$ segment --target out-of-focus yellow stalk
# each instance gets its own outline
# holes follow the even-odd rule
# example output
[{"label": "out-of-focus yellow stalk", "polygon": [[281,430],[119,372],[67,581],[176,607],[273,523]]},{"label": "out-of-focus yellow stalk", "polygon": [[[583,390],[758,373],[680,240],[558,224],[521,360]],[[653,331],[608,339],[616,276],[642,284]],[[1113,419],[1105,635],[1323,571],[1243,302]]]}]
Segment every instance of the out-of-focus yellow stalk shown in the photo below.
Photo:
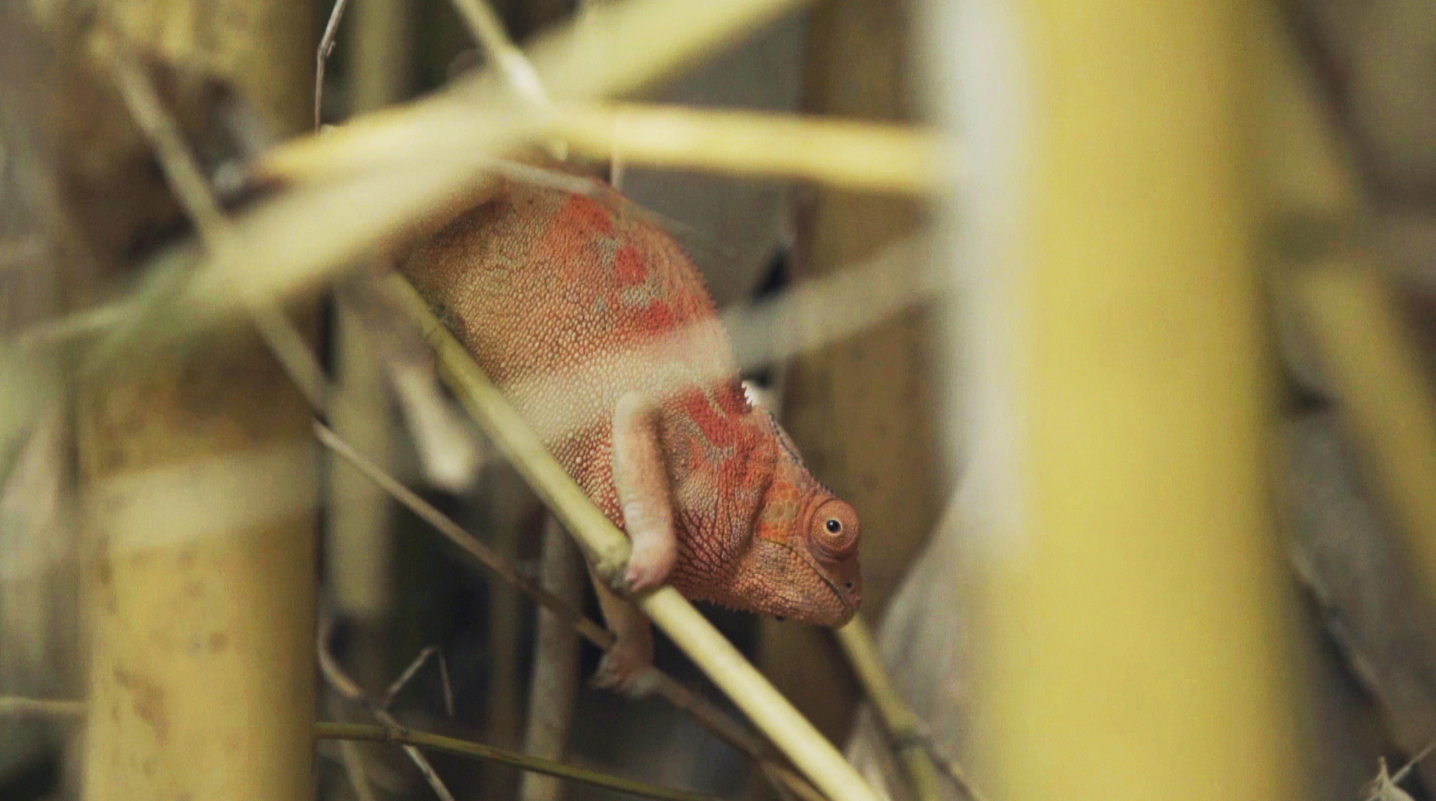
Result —
[{"label": "out-of-focus yellow stalk", "polygon": [[1297,764],[1285,638],[1288,612],[1266,492],[1265,442],[1271,410],[1245,175],[1242,103],[1252,36],[1247,5],[1231,0],[1152,4],[1130,0],[1028,0],[1016,18],[1028,82],[1025,170],[1018,196],[1020,222],[1011,295],[1013,379],[1022,400],[1015,494],[1011,528],[991,532],[981,724],[974,740],[984,749],[994,797],[1007,800],[1278,799],[1294,797]]},{"label": "out-of-focus yellow stalk", "polygon": [[937,144],[928,132],[915,128],[852,120],[784,117],[754,112],[634,105],[609,106],[562,106],[554,119],[553,134],[589,156],[606,156],[614,151],[633,163],[763,176],[768,175],[807,179],[856,189],[921,195],[938,187]]}]

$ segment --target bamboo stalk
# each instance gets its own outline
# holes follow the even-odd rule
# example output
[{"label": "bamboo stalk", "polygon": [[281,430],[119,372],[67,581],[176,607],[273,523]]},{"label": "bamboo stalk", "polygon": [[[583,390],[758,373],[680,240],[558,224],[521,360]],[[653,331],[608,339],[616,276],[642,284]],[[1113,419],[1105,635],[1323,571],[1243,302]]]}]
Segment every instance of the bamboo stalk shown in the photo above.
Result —
[{"label": "bamboo stalk", "polygon": [[992,777],[983,783],[1002,799],[1279,799],[1296,797],[1300,755],[1290,709],[1298,692],[1288,667],[1289,578],[1282,572],[1267,493],[1266,453],[1272,404],[1247,199],[1242,107],[1251,51],[1259,47],[1248,5],[1234,0],[1154,4],[1122,0],[1027,0],[1008,14],[971,14],[966,24],[985,23],[981,63],[958,42],[933,43],[933,65],[971,82],[948,101],[974,147],[969,164],[990,166],[975,188],[995,190],[962,208],[981,256],[960,265],[974,286],[963,302],[983,314],[967,345],[984,360],[974,396],[976,448],[984,457],[968,474],[999,473],[994,483],[971,496],[980,530],[971,533],[985,568],[978,723],[973,735]]},{"label": "bamboo stalk", "polygon": [[[587,497],[474,362],[460,343],[446,330],[403,277],[391,275],[386,288],[435,351],[441,374],[464,406],[522,474],[588,554],[597,574],[610,581],[619,575],[626,562],[630,545],[625,537]],[[876,796],[850,764],[672,587],[667,586],[635,598],[640,607],[749,717],[817,787],[835,801],[872,801]]]},{"label": "bamboo stalk", "polygon": [[[295,801],[312,796],[313,655],[316,468],[306,430],[308,409],[247,320],[149,353],[118,368],[77,378],[76,449],[89,549],[84,563],[89,631],[87,722],[82,746],[84,799],[236,797]],[[125,107],[105,93],[116,78],[139,129],[116,133],[124,147],[104,146],[101,134],[57,151],[83,154],[86,175],[132,176],[102,162],[108,157],[143,158],[137,143],[151,141],[172,188],[215,248],[237,247],[186,149],[185,138],[149,83],[149,75],[122,48],[142,49],[172,70],[175,103],[195,113],[213,108],[193,102],[206,74],[238,88],[282,125],[299,127],[308,67],[287,45],[308,35],[306,10],[293,3],[237,2],[106,3],[97,21],[92,10],[69,8],[46,29],[66,32],[64,46],[84,51],[87,61],[63,65],[68,97],[84,97],[117,130]],[[124,204],[131,196],[156,197],[161,189],[90,185],[81,205],[108,224],[137,227],[114,234],[127,241],[161,218],[134,219]],[[249,483],[238,482],[222,464],[256,455],[273,468]],[[118,279],[121,254],[101,251],[99,267]],[[61,121],[89,111],[62,106]],[[249,298],[233,297],[236,310],[250,310]],[[99,72],[87,86],[85,69]],[[59,185],[77,173],[55,176]],[[78,135],[65,129],[56,139]]]}]

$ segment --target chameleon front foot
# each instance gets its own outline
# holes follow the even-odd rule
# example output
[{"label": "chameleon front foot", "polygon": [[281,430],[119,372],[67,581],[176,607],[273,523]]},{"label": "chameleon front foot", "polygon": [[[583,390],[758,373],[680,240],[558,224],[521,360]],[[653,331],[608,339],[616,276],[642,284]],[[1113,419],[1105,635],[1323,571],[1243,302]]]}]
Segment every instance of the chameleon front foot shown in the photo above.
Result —
[{"label": "chameleon front foot", "polygon": [[624,575],[624,586],[629,593],[641,592],[664,584],[677,561],[678,550],[666,464],[660,442],[656,409],[637,393],[630,393],[619,399],[615,409],[613,425],[613,477],[624,520],[624,526],[632,544],[630,559]]}]

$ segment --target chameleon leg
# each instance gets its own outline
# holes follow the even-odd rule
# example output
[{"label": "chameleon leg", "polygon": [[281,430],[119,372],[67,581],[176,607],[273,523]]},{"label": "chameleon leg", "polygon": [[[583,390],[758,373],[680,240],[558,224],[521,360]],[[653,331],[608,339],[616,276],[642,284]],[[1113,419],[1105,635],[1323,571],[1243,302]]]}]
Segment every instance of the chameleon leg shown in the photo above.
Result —
[{"label": "chameleon leg", "polygon": [[600,687],[616,690],[632,697],[644,695],[648,691],[647,683],[641,680],[651,666],[653,659],[653,641],[650,621],[639,608],[610,588],[590,568],[590,573],[607,627],[615,634],[616,642],[605,654],[594,677],[594,683]]},{"label": "chameleon leg", "polygon": [[632,550],[624,578],[624,584],[629,592],[640,592],[663,584],[677,561],[678,550],[667,470],[660,444],[657,411],[637,393],[630,393],[620,399],[615,408],[613,424],[613,477],[626,531],[632,543]]}]

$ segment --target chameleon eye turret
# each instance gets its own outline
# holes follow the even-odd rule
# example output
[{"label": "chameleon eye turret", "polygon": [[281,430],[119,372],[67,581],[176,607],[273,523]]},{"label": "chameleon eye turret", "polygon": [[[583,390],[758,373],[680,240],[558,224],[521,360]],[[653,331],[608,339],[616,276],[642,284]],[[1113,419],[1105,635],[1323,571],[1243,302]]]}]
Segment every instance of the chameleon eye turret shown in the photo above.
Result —
[{"label": "chameleon eye turret", "polygon": [[824,561],[835,562],[850,556],[856,549],[860,528],[856,512],[851,506],[839,499],[830,499],[816,509],[809,542],[814,556]]}]

